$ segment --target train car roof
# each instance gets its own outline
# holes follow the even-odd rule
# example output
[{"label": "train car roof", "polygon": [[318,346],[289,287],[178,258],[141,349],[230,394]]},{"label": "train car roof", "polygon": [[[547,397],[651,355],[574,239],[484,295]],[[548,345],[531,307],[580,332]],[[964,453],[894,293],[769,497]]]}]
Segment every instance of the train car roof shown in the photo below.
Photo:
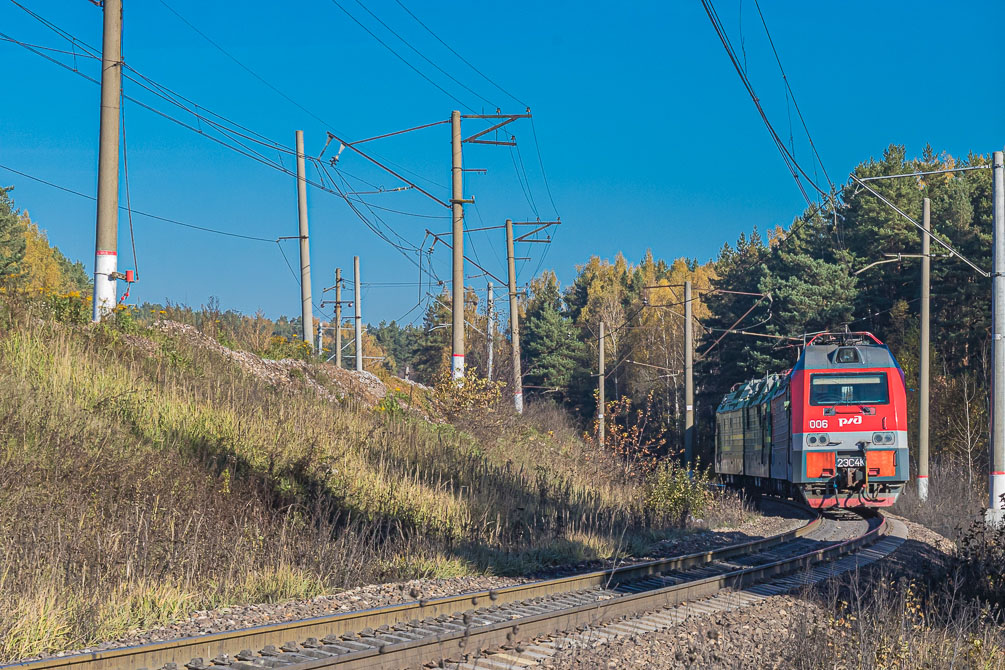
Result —
[{"label": "train car roof", "polygon": [[887,345],[861,342],[847,345],[838,343],[814,344],[807,346],[794,367],[793,372],[800,370],[833,370],[861,368],[901,368]]},{"label": "train car roof", "polygon": [[763,403],[771,399],[780,389],[784,388],[784,382],[788,380],[788,375],[771,374],[765,377],[758,378],[742,383],[726,394],[716,411],[719,412],[730,411]]}]

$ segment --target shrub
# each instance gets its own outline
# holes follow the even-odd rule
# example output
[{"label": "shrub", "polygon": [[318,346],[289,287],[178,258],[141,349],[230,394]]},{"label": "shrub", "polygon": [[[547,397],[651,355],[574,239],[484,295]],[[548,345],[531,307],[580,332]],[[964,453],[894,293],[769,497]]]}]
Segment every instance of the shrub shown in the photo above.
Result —
[{"label": "shrub", "polygon": [[78,291],[72,291],[65,294],[55,294],[50,297],[48,302],[53,318],[59,322],[75,324],[83,324],[88,323],[92,315],[91,296],[84,296]]},{"label": "shrub", "polygon": [[987,481],[985,477],[975,477],[970,464],[966,458],[947,454],[931,458],[928,500],[922,501],[918,498],[916,481],[909,482],[893,509],[895,513],[928,527],[951,540],[959,538],[966,530],[974,519],[987,505]]},{"label": "shrub", "polygon": [[440,375],[434,388],[433,397],[435,403],[449,421],[476,413],[483,415],[495,414],[501,397],[501,391],[505,386],[505,382],[494,382],[477,376],[475,368],[471,367],[466,370],[462,380],[454,380],[449,370]]},{"label": "shrub", "polygon": [[398,387],[388,390],[386,394],[376,406],[375,410],[379,412],[384,412],[389,417],[397,418],[402,416],[405,410],[402,403],[408,403],[408,395],[404,393]]},{"label": "shrub", "polygon": [[1002,567],[1005,563],[1005,526],[989,526],[984,519],[976,519],[961,536],[957,543],[957,550],[962,578],[962,582],[970,595],[1005,610],[1005,576],[1002,571]]},{"label": "shrub", "polygon": [[311,357],[311,349],[309,344],[303,341],[291,340],[281,336],[273,336],[269,339],[267,347],[263,351],[259,352],[262,358],[278,360],[285,359],[309,360]]},{"label": "shrub", "polygon": [[[640,474],[647,475],[652,474],[662,461],[662,455],[667,452],[666,432],[659,429],[653,402],[653,393],[650,392],[645,401],[634,407],[632,399],[628,395],[606,403],[605,416],[605,436],[603,447],[611,452],[621,464],[626,477],[633,477]],[[599,445],[599,418],[593,421],[593,432],[584,434],[583,439],[593,445]],[[599,397],[595,390],[593,398]]]},{"label": "shrub", "polygon": [[110,315],[110,319],[115,328],[124,333],[133,334],[139,331],[139,325],[135,317],[135,308],[122,304],[118,304],[112,311]]},{"label": "shrub", "polygon": [[645,494],[646,507],[652,511],[669,517],[679,525],[684,525],[689,516],[698,517],[704,514],[713,498],[707,472],[697,467],[692,473],[672,459],[664,459],[647,479]]}]

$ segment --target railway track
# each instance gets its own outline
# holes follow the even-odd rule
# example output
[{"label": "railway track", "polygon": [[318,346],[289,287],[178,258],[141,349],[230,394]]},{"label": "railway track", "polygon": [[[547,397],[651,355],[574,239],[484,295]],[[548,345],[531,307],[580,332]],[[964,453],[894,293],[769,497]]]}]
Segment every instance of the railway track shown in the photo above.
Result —
[{"label": "railway track", "polygon": [[279,668],[286,670],[401,668],[474,657],[484,651],[513,646],[520,641],[609,622],[625,616],[709,598],[725,590],[735,590],[806,570],[817,564],[851,554],[884,537],[890,526],[881,515],[851,518],[819,516],[795,531],[713,550],[503,588],[163,642],[0,666],[0,670],[260,670]]}]

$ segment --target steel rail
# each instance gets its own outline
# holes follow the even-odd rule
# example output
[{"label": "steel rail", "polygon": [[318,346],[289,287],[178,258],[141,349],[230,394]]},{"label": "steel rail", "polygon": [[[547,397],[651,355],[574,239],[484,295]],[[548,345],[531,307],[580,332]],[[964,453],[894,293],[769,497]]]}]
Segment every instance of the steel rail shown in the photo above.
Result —
[{"label": "steel rail", "polygon": [[[560,593],[567,593],[602,586],[608,587],[673,570],[682,570],[753,553],[803,537],[817,530],[823,522],[818,513],[810,522],[796,529],[768,537],[705,551],[496,589],[415,601],[370,609],[278,623],[128,647],[0,665],[0,670],[116,670],[156,669],[171,663],[182,664],[192,658],[212,658],[221,654],[232,654],[241,649],[258,649],[292,640],[338,636],[400,622],[452,614],[479,607],[497,606]],[[355,662],[370,656],[364,651],[338,657],[338,663]],[[771,499],[776,503],[786,504],[801,511],[815,511],[787,500]],[[486,632],[497,629],[500,625],[486,627]],[[421,640],[401,647],[418,646]],[[709,580],[699,580],[685,585],[704,583]],[[509,630],[515,626],[509,622],[503,629]],[[364,664],[345,667],[371,667]],[[622,596],[618,601],[635,596]]]},{"label": "steel rail", "polygon": [[760,566],[744,568],[720,575],[570,608],[558,612],[541,614],[411,641],[338,656],[282,666],[282,670],[319,670],[336,666],[341,670],[392,670],[448,660],[549,634],[600,624],[625,616],[681,604],[710,596],[724,589],[739,589],[774,577],[793,573],[817,563],[832,560],[871,544],[889,532],[889,526],[880,513],[880,523],[859,537],[834,544],[828,547]]}]

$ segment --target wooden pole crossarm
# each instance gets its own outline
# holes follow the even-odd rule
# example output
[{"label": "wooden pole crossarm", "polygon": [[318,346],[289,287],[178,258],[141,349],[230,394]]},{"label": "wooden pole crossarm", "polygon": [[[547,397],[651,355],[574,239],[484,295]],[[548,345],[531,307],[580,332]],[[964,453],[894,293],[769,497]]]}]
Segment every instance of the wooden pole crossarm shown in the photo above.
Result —
[{"label": "wooden pole crossarm", "polygon": [[468,139],[463,142],[469,143],[473,143],[491,145],[512,146],[516,146],[516,141],[504,141],[486,140],[472,139]]},{"label": "wooden pole crossarm", "polygon": [[[770,298],[770,294],[749,294],[752,295],[761,295],[761,297],[738,319],[727,329],[723,333],[714,343],[698,356],[699,361],[706,356],[719,344],[726,335],[732,332],[736,332],[735,329],[751,312],[767,298]],[[746,293],[728,291],[732,293],[747,295]]]},{"label": "wooden pole crossarm", "polygon": [[[500,225],[495,226],[490,226],[474,228],[467,228],[465,231],[466,233],[477,232],[492,230],[501,229],[506,226]],[[438,234],[441,236],[449,236],[453,234],[452,232]]]},{"label": "wooden pole crossarm", "polygon": [[979,274],[985,278],[992,278],[992,273],[986,271],[967,258],[962,255],[952,247],[930,231],[924,229],[924,227],[913,219],[893,203],[868,185],[861,179],[852,173],[849,177],[874,196],[887,205],[908,221],[937,244],[944,248],[950,255],[958,258],[968,265]]},{"label": "wooden pole crossarm", "polygon": [[558,220],[551,222],[543,222],[539,220],[538,221],[528,222],[514,222],[513,225],[533,225],[537,227],[530,231],[515,238],[514,242],[531,242],[546,243],[551,241],[550,237],[544,240],[534,239],[526,239],[530,236],[553,225],[560,225],[562,221]]},{"label": "wooden pole crossarm", "polygon": [[898,253],[883,253],[887,258],[884,260],[876,261],[854,272],[853,275],[858,275],[867,270],[878,265],[894,262],[899,262],[905,259],[922,258],[928,257],[931,258],[942,258],[951,257],[951,255],[943,254],[920,254]]},{"label": "wooden pole crossarm", "polygon": [[[476,139],[481,137],[521,118],[530,118],[530,113],[521,115],[462,115],[462,118],[493,119],[503,119],[502,121],[461,141],[468,143],[473,142],[476,143],[490,143],[487,141],[480,141]],[[499,144],[509,144],[501,142]]]},{"label": "wooden pole crossarm", "polygon": [[516,238],[515,241],[541,241],[539,240],[531,240],[525,239],[530,236],[555,224],[552,222],[542,222],[539,226],[528,232]]},{"label": "wooden pole crossarm", "polygon": [[461,115],[461,118],[468,119],[510,119],[531,118],[532,114],[531,115],[528,109],[528,112],[524,114],[503,114],[499,113],[495,114],[477,114]]}]

